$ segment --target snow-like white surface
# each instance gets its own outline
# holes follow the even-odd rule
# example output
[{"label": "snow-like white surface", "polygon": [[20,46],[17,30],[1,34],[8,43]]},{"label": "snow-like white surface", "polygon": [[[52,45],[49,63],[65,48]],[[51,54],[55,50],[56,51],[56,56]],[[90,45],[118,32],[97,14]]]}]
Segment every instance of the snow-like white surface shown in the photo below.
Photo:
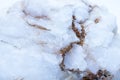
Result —
[{"label": "snow-like white surface", "polygon": [[5,14],[8,9],[12,6],[18,1],[21,1],[19,0],[0,0],[0,4],[1,2],[0,7],[0,15]]},{"label": "snow-like white surface", "polygon": [[[75,45],[74,44],[74,48],[69,52],[71,53],[67,53],[69,54],[65,56],[65,60],[66,68],[71,69],[75,69],[73,68],[78,69],[79,69],[83,71],[86,69],[87,65],[87,64],[84,59],[86,56],[83,52],[83,50],[81,46]],[[77,56],[76,57],[76,55],[77,55]]]},{"label": "snow-like white surface", "polygon": [[118,26],[118,31],[120,34],[120,10],[119,6],[120,8],[119,2],[120,4],[120,0],[89,0],[93,3],[107,8],[110,13],[116,16],[116,20],[117,18],[116,22]]},{"label": "snow-like white surface", "polygon": [[[120,38],[118,34],[117,36],[117,29],[116,20],[114,16],[112,15],[105,9],[97,6],[90,12],[91,8],[81,0],[57,0],[59,1],[53,0],[27,0],[20,2],[15,2],[19,0],[9,1],[6,3],[7,2],[1,0],[0,2],[1,2],[6,5],[1,5],[0,12],[0,72],[1,70],[0,76],[0,80],[12,80],[16,79],[20,80],[23,78],[26,80],[65,80],[65,76],[66,74],[60,69],[59,64],[61,63],[62,57],[59,53],[59,50],[64,47],[69,45],[72,42],[80,41],[79,40],[71,28],[72,18],[73,14],[76,16],[75,25],[79,30],[80,32],[81,28],[81,25],[77,23],[80,22],[84,22],[84,26],[86,33],[85,42],[83,47],[79,45],[75,44],[74,44],[72,49],[67,53],[66,52],[65,61],[65,67],[71,69],[78,69],[82,71],[88,69],[95,73],[98,69],[106,69],[110,71],[110,72],[114,74],[117,72],[119,73],[120,62],[120,51],[119,53],[120,44],[119,42]],[[46,28],[50,30],[46,31],[48,30],[41,30],[34,27],[30,26],[30,24],[34,24],[45,27]],[[41,16],[45,16],[45,19],[37,19],[34,17],[39,17]],[[99,19],[98,23],[95,23],[95,19]],[[66,80],[70,80],[69,77]],[[23,14],[23,10],[25,11]],[[77,79],[72,79],[75,80]]]}]

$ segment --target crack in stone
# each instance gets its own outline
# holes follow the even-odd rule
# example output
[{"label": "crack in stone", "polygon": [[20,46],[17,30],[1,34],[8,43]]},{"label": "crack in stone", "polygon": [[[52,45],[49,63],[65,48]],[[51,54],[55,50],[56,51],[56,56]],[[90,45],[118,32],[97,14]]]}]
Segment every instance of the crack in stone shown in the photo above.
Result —
[{"label": "crack in stone", "polygon": [[74,23],[76,19],[74,15],[71,17],[73,18],[72,23],[72,30],[73,30],[77,37],[77,39],[78,37],[80,41],[79,42],[81,46],[83,46],[86,33],[85,32],[84,26],[81,24],[81,29],[82,27],[81,32],[80,34],[79,30],[75,27],[75,23]]},{"label": "crack in stone", "polygon": [[83,24],[81,26],[81,32],[79,32],[79,30],[75,27],[75,23],[74,23],[76,19],[74,15],[72,17],[72,29],[76,35],[79,40],[80,41],[74,42],[72,42],[67,46],[61,49],[60,52],[62,55],[62,59],[63,57],[62,61],[59,66],[60,66],[61,70],[63,71],[67,70],[71,72],[78,72],[76,73],[80,72],[78,73],[82,72],[78,69],[65,69],[65,63],[64,65],[65,56],[73,47],[74,43],[75,44],[82,46],[84,45],[85,35],[86,35],[85,30]]},{"label": "crack in stone", "polygon": [[[30,16],[36,19],[40,19],[51,20],[46,16],[45,15],[39,16],[35,16],[29,15],[31,14],[26,11],[25,10],[24,8],[22,11],[25,16],[25,17],[22,18],[28,17],[26,16]],[[51,30],[44,27],[40,25],[31,23],[24,19],[24,20],[28,25],[37,29],[49,31],[51,31]]]},{"label": "crack in stone", "polygon": [[27,24],[32,27],[42,30],[51,31],[51,30],[44,27],[40,25],[36,24],[28,23],[30,22],[26,21]]},{"label": "crack in stone", "polygon": [[60,66],[61,70],[63,71],[67,70],[75,72],[73,71],[77,72],[73,69],[72,70],[70,69],[65,69],[65,66],[64,61],[66,53],[67,53],[72,49],[74,44],[78,44],[79,46],[80,42],[71,42],[73,43],[69,43],[71,44],[66,47],[60,50],[60,52],[62,55],[62,61],[59,66]]},{"label": "crack in stone", "polygon": [[3,40],[0,40],[1,43],[2,41],[2,43],[10,45],[15,48],[19,49],[21,48],[19,48],[15,45]]},{"label": "crack in stone", "polygon": [[[60,50],[60,54],[62,54],[62,60],[60,64],[59,65],[62,71],[67,72],[71,72],[78,75],[79,74],[84,74],[85,72],[90,74],[88,75],[85,76],[91,76],[88,78],[83,77],[82,80],[92,80],[96,78],[97,77],[97,79],[95,80],[99,80],[97,76],[99,75],[98,74],[97,72],[97,74],[93,74],[92,72],[89,73],[86,69],[85,71],[81,71],[78,69],[68,69],[70,68],[66,69],[65,66],[65,64],[64,63],[66,54],[72,49],[74,44],[76,44],[80,46],[83,46],[84,44],[86,34],[85,29],[84,23],[88,20],[89,20],[89,17],[83,21],[77,22],[79,23],[81,27],[81,31],[79,31],[75,25],[75,22],[76,18],[74,14],[72,17],[72,22],[71,26],[72,24],[72,29],[74,32],[76,36],[79,40],[80,41],[72,42],[67,46],[61,49]],[[93,9],[98,6],[95,5],[95,6],[88,5],[84,2],[86,5],[90,7],[90,8],[89,12],[88,10],[89,14],[93,11]],[[100,19],[98,18],[96,18],[94,22],[97,24],[98,22],[99,24]],[[100,76],[99,78],[101,78]],[[104,80],[103,78],[102,80]],[[107,80],[109,80],[108,78]]]},{"label": "crack in stone", "polygon": [[44,15],[38,16],[33,16],[24,9],[22,11],[25,16],[30,16],[36,19],[41,19],[50,20],[50,18],[47,18],[49,17]]},{"label": "crack in stone", "polygon": [[98,70],[96,74],[95,74],[91,72],[87,72],[86,75],[81,79],[84,80],[112,80],[113,76],[109,71],[105,70]]}]

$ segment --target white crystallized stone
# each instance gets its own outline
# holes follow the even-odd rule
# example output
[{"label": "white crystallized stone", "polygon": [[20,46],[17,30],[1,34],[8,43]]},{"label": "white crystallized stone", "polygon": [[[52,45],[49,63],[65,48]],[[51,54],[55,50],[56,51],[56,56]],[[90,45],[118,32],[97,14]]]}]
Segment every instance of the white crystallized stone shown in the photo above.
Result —
[{"label": "white crystallized stone", "polygon": [[[74,44],[72,49],[67,53],[66,54],[64,63],[66,68],[73,69],[78,69],[84,72],[87,68],[88,69],[95,73],[98,70],[102,68],[103,69],[109,70],[110,72],[114,73],[119,70],[120,64],[120,54],[119,49],[120,45],[119,40],[120,37],[117,34],[117,30],[116,26],[115,17],[110,14],[104,9],[97,6],[94,6],[90,7],[90,3],[84,0],[26,0],[13,6],[8,12],[8,13],[3,16],[0,16],[0,80],[55,80],[76,80],[70,76],[65,79],[64,78],[65,76],[63,71],[61,71],[59,64],[61,63],[62,59],[61,53],[60,55],[59,53],[60,49],[61,49],[67,46],[71,43],[74,42],[79,41],[78,37],[76,35],[72,29],[71,26],[72,22],[72,18],[73,14],[76,17],[75,24],[79,31],[81,31],[81,25],[77,23],[81,22],[84,26],[85,32],[86,32],[84,45],[82,46],[75,44]],[[34,25],[42,26],[45,30],[39,29]]]}]

